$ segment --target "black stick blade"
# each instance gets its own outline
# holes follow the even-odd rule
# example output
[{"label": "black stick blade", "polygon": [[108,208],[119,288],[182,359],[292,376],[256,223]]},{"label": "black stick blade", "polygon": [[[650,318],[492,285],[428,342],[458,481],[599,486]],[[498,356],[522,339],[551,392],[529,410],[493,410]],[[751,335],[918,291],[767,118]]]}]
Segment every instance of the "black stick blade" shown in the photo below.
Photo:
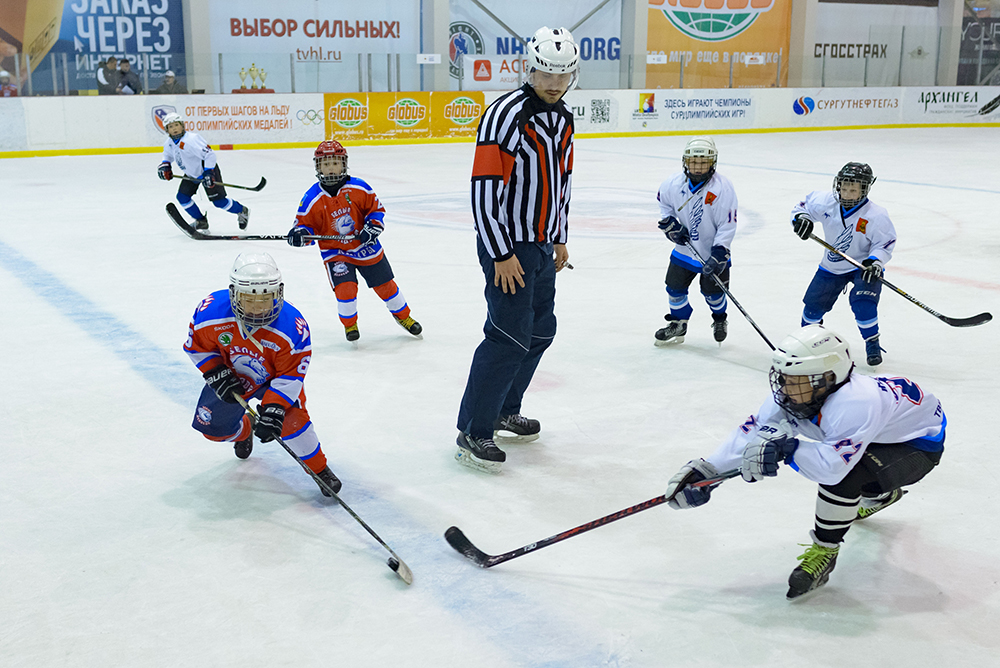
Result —
[{"label": "black stick blade", "polygon": [[178,228],[188,236],[193,239],[204,239],[205,235],[186,222],[174,203],[171,202],[166,205],[166,210],[168,215]]},{"label": "black stick blade", "polygon": [[259,184],[255,187],[250,189],[254,191],[259,191],[263,189],[266,185],[267,182],[265,178],[261,177]]},{"label": "black stick blade", "polygon": [[453,526],[445,531],[445,540],[457,551],[474,562],[479,566],[485,568],[489,566],[490,557],[486,554],[474,546],[458,527]]},{"label": "black stick blade", "polygon": [[967,318],[953,318],[945,316],[941,316],[941,320],[950,326],[959,327],[969,327],[976,326],[990,322],[992,319],[992,314],[988,312],[986,312]]}]

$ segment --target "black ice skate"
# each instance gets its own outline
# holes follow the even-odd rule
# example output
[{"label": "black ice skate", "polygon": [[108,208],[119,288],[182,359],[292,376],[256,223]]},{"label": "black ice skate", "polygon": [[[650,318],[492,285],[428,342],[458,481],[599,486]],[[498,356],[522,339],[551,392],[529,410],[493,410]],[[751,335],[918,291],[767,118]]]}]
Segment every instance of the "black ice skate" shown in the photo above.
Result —
[{"label": "black ice skate", "polygon": [[253,429],[256,422],[252,416],[249,416],[250,422],[250,432],[247,438],[235,442],[234,447],[234,451],[236,456],[241,459],[246,459],[251,455],[253,447]]},{"label": "black ice skate", "polygon": [[246,205],[242,205],[242,209],[238,215],[238,225],[240,230],[245,230],[248,225],[249,213],[249,209]]},{"label": "black ice skate", "polygon": [[[330,469],[327,465],[322,471],[317,474],[319,478],[325,482],[332,489],[334,493],[339,493],[342,487],[342,483]],[[323,495],[329,497],[331,496],[323,486],[319,486]]]},{"label": "black ice skate", "polygon": [[683,342],[687,329],[687,320],[682,320],[668,314],[664,317],[667,322],[667,327],[658,330],[655,334],[655,338],[654,345],[661,346]]},{"label": "black ice skate", "polygon": [[726,339],[728,330],[727,315],[726,313],[712,313],[713,322],[713,326],[712,324],[714,340],[720,344]]},{"label": "black ice skate", "polygon": [[788,581],[789,589],[786,596],[789,600],[797,598],[824,585],[828,581],[830,573],[834,570],[840,547],[840,544],[832,544],[819,541],[815,538],[815,533],[811,531],[814,542],[802,555],[797,558],[802,563],[792,571]]},{"label": "black ice skate", "polygon": [[356,323],[345,328],[345,336],[347,341],[352,342],[356,341],[360,338],[360,334],[359,329]]},{"label": "black ice skate", "polygon": [[194,230],[206,230],[210,227],[206,216],[203,216],[194,221]]},{"label": "black ice skate", "polygon": [[494,425],[494,439],[510,442],[530,442],[538,439],[540,430],[540,421],[526,418],[518,414],[499,417]]},{"label": "black ice skate", "polygon": [[865,340],[867,360],[867,364],[872,367],[880,365],[883,361],[882,354],[883,350],[879,344],[879,336],[877,334]]},{"label": "black ice skate", "polygon": [[491,438],[476,438],[461,432],[457,438],[458,450],[455,455],[455,459],[461,464],[477,470],[493,474],[499,474],[506,457],[505,453],[499,449]]},{"label": "black ice skate", "polygon": [[410,316],[407,316],[404,320],[397,319],[397,323],[415,337],[421,337],[422,331],[422,326]]},{"label": "black ice skate", "polygon": [[906,490],[897,489],[890,492],[871,499],[863,498],[855,521],[865,519],[900,500],[907,492]]}]

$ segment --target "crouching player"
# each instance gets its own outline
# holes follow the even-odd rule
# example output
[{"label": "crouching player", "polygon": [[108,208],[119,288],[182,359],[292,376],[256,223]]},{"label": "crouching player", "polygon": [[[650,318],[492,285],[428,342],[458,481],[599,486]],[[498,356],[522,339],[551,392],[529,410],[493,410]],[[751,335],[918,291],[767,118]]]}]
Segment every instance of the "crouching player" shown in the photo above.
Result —
[{"label": "crouching player", "polygon": [[939,463],[944,447],[946,419],[940,401],[906,378],[875,378],[852,372],[854,365],[846,343],[840,336],[818,325],[809,325],[786,337],[774,352],[770,373],[771,397],[708,458],[690,461],[671,479],[666,493],[670,506],[678,510],[708,503],[713,485],[692,488],[691,484],[719,476],[719,472],[737,469],[748,483],[776,475],[782,462],[819,485],[812,542],[789,577],[788,599],[794,599],[825,584],[834,569],[841,543],[853,522],[867,518],[901,499],[906,492],[900,488],[918,482]]},{"label": "crouching player", "polygon": [[[246,253],[238,256],[230,272],[230,288],[212,293],[199,304],[192,318],[184,350],[204,376],[206,384],[201,393],[192,426],[211,441],[234,442],[235,455],[243,460],[251,455],[254,434],[264,443],[280,437],[297,456],[336,492],[340,491],[342,483],[329,468],[305,405],[304,378],[310,362],[311,340],[307,322],[294,306],[284,302],[281,274],[274,260],[266,253]],[[259,420],[255,425],[233,394],[249,401],[252,397],[260,400]]]}]

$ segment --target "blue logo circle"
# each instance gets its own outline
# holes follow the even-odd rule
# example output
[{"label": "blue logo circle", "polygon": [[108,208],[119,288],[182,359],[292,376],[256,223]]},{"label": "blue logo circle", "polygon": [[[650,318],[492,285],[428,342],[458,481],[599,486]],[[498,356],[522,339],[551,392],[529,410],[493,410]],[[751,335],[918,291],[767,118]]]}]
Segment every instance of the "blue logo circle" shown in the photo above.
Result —
[{"label": "blue logo circle", "polygon": [[809,97],[801,97],[793,102],[793,109],[796,115],[807,115],[815,110],[815,103],[813,99]]}]

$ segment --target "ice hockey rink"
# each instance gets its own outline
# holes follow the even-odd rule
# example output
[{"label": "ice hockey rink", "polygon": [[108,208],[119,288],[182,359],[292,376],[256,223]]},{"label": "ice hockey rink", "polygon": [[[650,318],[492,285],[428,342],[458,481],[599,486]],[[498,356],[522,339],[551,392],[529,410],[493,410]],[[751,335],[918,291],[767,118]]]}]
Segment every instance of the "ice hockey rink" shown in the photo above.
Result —
[{"label": "ice hockey rink", "polygon": [[[656,228],[658,184],[679,167],[685,136],[577,140],[569,247],[573,269],[557,276],[559,331],[526,395],[523,413],[543,422],[541,440],[511,447],[501,476],[477,473],[454,462],[457,408],[486,314],[468,195],[472,143],[349,147],[351,173],[371,183],[387,209],[383,246],[425,336],[417,341],[397,326],[373,291],[361,288],[358,347],[347,344],[317,250],[273,242],[193,241],[163,214],[177,187],[156,179],[157,154],[0,159],[0,282],[12,323],[4,327],[0,437],[0,664],[7,666],[566,666],[1000,666],[1000,527],[1000,446],[991,414],[1000,370],[998,323],[955,329],[887,289],[879,310],[885,361],[875,375],[905,375],[942,400],[950,424],[943,462],[900,503],[850,531],[828,586],[793,604],[785,600],[786,582],[812,526],[816,486],[789,469],[751,487],[738,478],[720,486],[707,506],[682,513],[660,506],[483,571],[450,548],[442,533],[455,524],[484,552],[503,553],[660,495],[681,464],[711,451],[767,397],[770,348],[732,304],[729,337],[721,347],[712,340],[708,308],[695,291],[687,341],[673,349],[652,346],[668,304],[662,282],[671,246]],[[717,135],[721,171],[734,182],[740,202],[731,291],[775,344],[799,324],[801,298],[823,250],[791,233],[787,212],[806,193],[827,188],[845,161],[869,162],[878,178],[870,197],[890,212],[900,240],[885,277],[930,307],[954,318],[1000,311],[1000,168],[993,156],[1000,128],[940,128]],[[411,567],[415,582],[408,587],[385,564],[388,554],[344,510],[327,499],[278,444],[257,444],[250,460],[236,460],[229,444],[210,443],[190,427],[202,379],[181,350],[190,316],[202,297],[228,285],[227,272],[238,252],[271,252],[283,273],[286,297],[311,323],[314,357],[306,382],[308,406],[332,468],[344,482],[342,497]],[[269,182],[262,192],[229,191],[252,209],[249,234],[285,234],[301,197],[314,179],[311,149],[219,152],[220,167],[228,183]],[[826,320],[863,359],[863,345],[844,296]],[[237,233],[236,216],[215,210],[200,194],[214,233]]]}]

